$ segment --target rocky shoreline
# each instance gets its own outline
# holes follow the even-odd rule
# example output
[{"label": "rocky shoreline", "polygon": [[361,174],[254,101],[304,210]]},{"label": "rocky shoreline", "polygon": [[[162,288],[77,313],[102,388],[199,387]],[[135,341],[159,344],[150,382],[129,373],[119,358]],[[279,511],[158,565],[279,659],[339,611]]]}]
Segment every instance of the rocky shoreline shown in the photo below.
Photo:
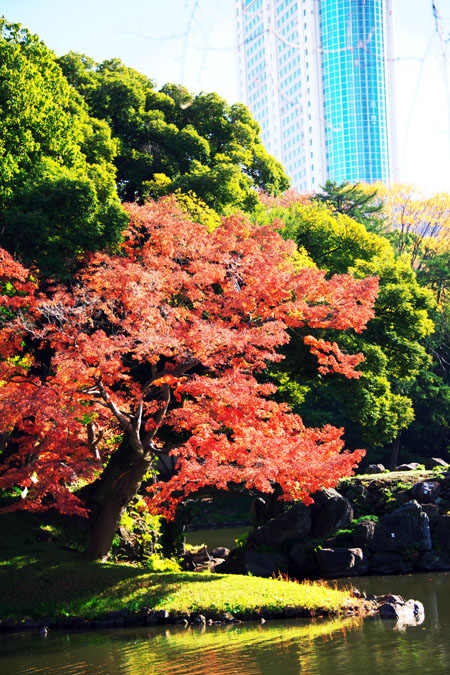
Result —
[{"label": "rocky shoreline", "polygon": [[166,625],[193,626],[208,626],[222,624],[237,624],[247,621],[257,621],[263,623],[268,620],[323,618],[341,616],[345,617],[356,616],[364,617],[377,616],[385,620],[393,620],[403,625],[418,625],[424,621],[424,608],[420,602],[413,600],[404,601],[399,595],[365,596],[354,590],[353,597],[343,612],[331,612],[325,609],[320,609],[314,612],[301,607],[286,606],[282,612],[263,609],[246,613],[214,612],[168,612],[164,610],[153,610],[145,607],[137,612],[122,610],[106,614],[102,617],[95,619],[76,617],[29,619],[21,621],[7,620],[0,620],[0,632],[17,632],[30,631],[39,632],[44,638],[52,630],[79,631],[135,627],[150,627]]}]

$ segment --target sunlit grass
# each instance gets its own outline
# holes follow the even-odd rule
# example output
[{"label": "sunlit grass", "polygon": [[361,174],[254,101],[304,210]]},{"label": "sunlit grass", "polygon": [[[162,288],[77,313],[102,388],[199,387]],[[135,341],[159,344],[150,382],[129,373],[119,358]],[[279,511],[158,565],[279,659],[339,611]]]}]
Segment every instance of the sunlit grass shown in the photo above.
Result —
[{"label": "sunlit grass", "polygon": [[129,607],[145,606],[170,612],[200,612],[207,615],[215,615],[225,612],[244,614],[263,611],[284,613],[286,607],[307,609],[313,613],[336,613],[348,605],[349,593],[333,589],[322,583],[313,583],[300,584],[273,579],[235,575],[185,573],[177,574],[144,574],[121,581],[113,587],[99,594],[83,607],[84,611],[97,613],[107,606],[113,610]]},{"label": "sunlit grass", "polygon": [[[74,616],[90,618],[98,618],[110,612],[124,610],[137,613],[144,607],[156,610],[162,609],[175,613],[201,613],[212,617],[226,611],[242,615],[265,612],[284,615],[285,608],[304,609],[316,615],[339,612],[349,605],[349,592],[335,590],[322,583],[301,584],[279,580],[247,576],[188,572],[156,573],[129,565],[96,563],[84,559],[79,553],[62,550],[51,544],[37,541],[16,526],[13,533],[3,527],[4,545],[0,550],[0,619],[14,619]],[[6,522],[0,516],[0,526]]]}]

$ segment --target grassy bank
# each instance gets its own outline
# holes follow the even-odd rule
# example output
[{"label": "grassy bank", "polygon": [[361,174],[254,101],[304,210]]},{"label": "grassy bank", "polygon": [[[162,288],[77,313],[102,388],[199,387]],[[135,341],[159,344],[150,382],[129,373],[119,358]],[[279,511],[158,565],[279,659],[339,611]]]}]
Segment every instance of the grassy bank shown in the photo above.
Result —
[{"label": "grassy bank", "polygon": [[226,611],[244,617],[266,613],[271,616],[284,615],[286,607],[296,608],[298,615],[304,611],[315,615],[337,613],[346,609],[349,604],[349,594],[322,584],[300,584],[278,580],[244,576],[217,574],[200,574],[184,572],[164,573],[152,573],[145,569],[127,565],[92,562],[84,559],[80,553],[63,549],[51,543],[36,540],[36,529],[24,525],[26,518],[17,514],[13,516],[0,516],[0,535],[2,542],[0,553],[0,619],[21,620],[25,619],[60,618],[71,616],[98,619],[112,612],[138,613],[144,609],[165,610],[172,615],[191,614],[203,614],[208,617],[217,617]]}]

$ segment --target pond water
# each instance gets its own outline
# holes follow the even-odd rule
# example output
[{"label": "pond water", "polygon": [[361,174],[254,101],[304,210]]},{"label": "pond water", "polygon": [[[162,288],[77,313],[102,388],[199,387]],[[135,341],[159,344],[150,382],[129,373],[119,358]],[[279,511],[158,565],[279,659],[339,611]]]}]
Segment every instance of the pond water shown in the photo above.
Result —
[{"label": "pond water", "polygon": [[249,531],[250,525],[233,528],[229,528],[207,529],[186,531],[185,535],[186,539],[186,543],[194,546],[198,546],[202,544],[206,545],[209,551],[213,550],[215,547],[222,546],[232,549],[236,546],[236,540]]},{"label": "pond water", "polygon": [[381,594],[388,591],[419,600],[425,605],[425,621],[420,626],[402,628],[394,623],[373,619],[302,620],[259,624],[246,623],[232,626],[146,628],[88,632],[66,634],[56,630],[50,631],[46,638],[28,633],[0,636],[0,674],[5,675],[176,675],[260,675],[356,675],[387,672],[391,675],[404,675],[412,673],[446,675],[450,672],[450,574],[439,574],[389,577],[370,577],[338,581],[339,585],[350,583],[369,593]]}]

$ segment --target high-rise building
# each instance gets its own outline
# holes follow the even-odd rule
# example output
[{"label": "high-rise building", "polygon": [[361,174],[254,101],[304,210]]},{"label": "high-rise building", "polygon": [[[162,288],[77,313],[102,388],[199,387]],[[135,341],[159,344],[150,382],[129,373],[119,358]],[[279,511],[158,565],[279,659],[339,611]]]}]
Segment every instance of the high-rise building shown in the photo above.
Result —
[{"label": "high-rise building", "polygon": [[268,150],[283,164],[295,187],[300,190],[315,190],[327,180],[373,183],[378,180],[388,182],[392,179],[394,161],[392,92],[393,84],[392,33],[392,0],[236,0],[236,16],[238,73],[241,97],[260,124],[262,140]]}]

